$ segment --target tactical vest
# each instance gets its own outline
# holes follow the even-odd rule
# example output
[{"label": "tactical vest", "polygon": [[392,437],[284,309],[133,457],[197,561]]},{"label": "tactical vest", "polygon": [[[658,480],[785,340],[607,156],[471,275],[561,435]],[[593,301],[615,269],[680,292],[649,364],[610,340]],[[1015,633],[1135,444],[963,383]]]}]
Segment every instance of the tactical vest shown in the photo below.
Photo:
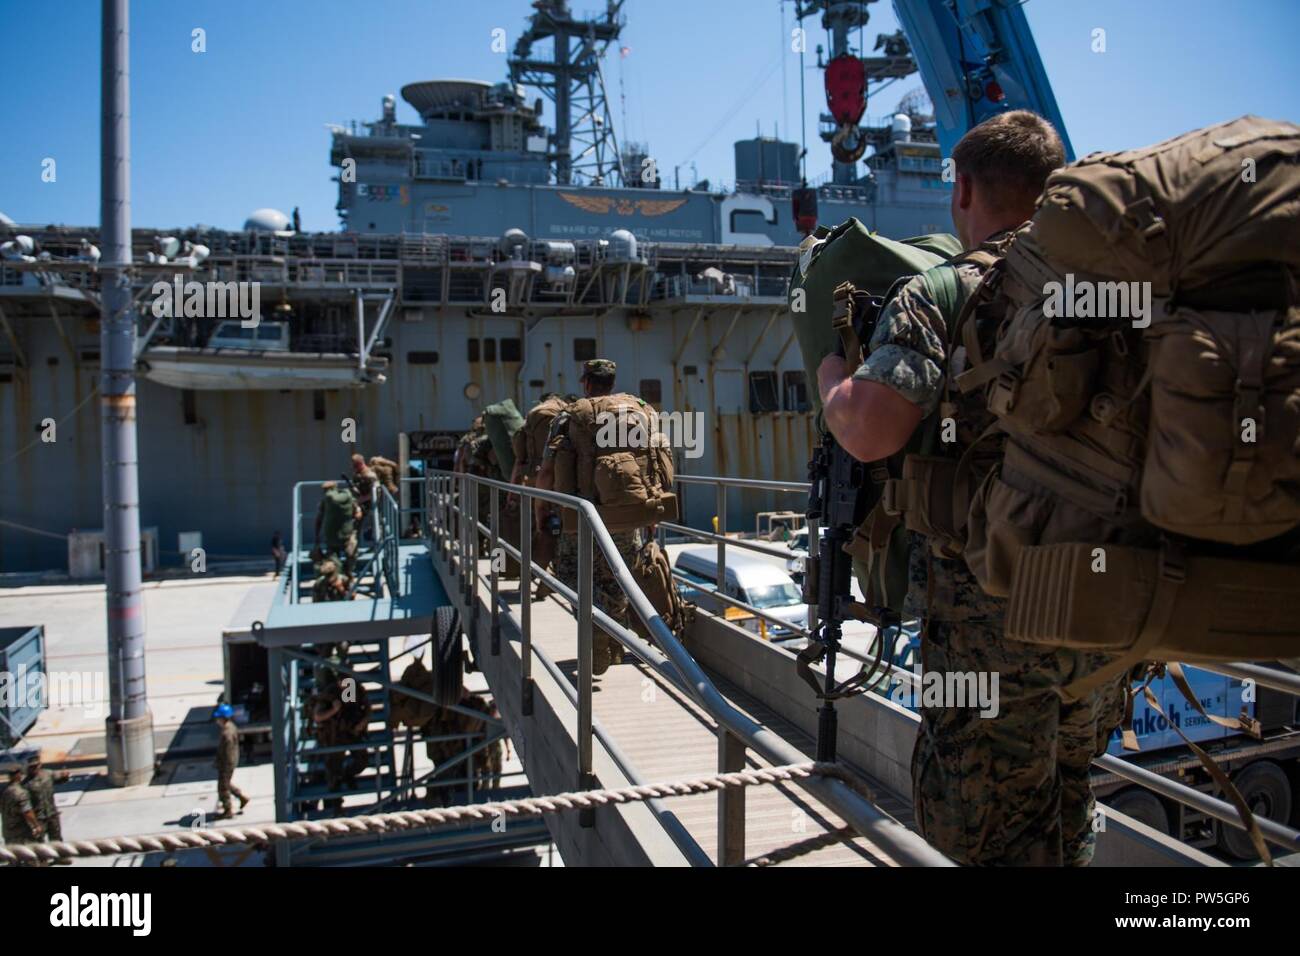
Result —
[{"label": "tactical vest", "polygon": [[[555,489],[592,501],[609,532],[632,530],[677,517],[677,499],[673,490],[675,477],[671,449],[659,428],[657,412],[640,398],[626,393],[580,399],[568,407],[567,445],[556,452]],[[577,530],[576,513],[565,508],[564,530]]]}]

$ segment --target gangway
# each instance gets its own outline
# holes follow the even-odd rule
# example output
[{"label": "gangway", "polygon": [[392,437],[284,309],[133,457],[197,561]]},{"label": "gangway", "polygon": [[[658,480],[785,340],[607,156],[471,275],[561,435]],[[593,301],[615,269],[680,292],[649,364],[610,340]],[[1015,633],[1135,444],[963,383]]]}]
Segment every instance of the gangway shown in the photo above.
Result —
[{"label": "gangway", "polygon": [[[815,748],[817,702],[796,675],[793,653],[715,615],[700,613],[683,641],[672,634],[635,583],[590,501],[468,474],[436,471],[426,476],[424,526],[432,567],[464,627],[472,666],[485,674],[534,791],[541,794],[639,785],[807,761]],[[866,692],[841,700],[839,773],[781,784],[620,805],[547,817],[552,836],[567,864],[728,865],[789,860],[816,865],[951,865],[910,829],[910,757],[918,716],[886,696]],[[1222,866],[1222,861],[1112,809],[1102,811],[1096,862],[1102,865]],[[535,501],[578,512],[578,571],[574,589],[532,562],[529,518]],[[1240,825],[1230,803],[1105,755],[1097,766],[1233,825]],[[652,643],[615,621],[592,603],[592,567],[597,554],[607,562]],[[727,514],[727,491],[806,494],[805,483],[679,476],[679,484],[713,485],[720,517]],[[592,638],[597,627],[623,645],[631,660],[592,677]],[[714,533],[673,525],[673,530],[718,545],[720,572],[728,549],[771,550],[771,544],[726,538],[724,519]],[[1266,841],[1294,852],[1300,849],[1300,832],[1260,818]],[[1295,693],[1300,680],[1272,675],[1272,685]],[[506,556],[519,562],[519,580],[505,580]],[[542,601],[531,595],[535,581],[554,592]],[[891,664],[899,681],[914,675]]]},{"label": "gangway", "polygon": [[[426,543],[401,539],[401,510],[389,491],[376,484],[372,489],[372,506],[364,518],[348,600],[311,601],[312,551],[302,526],[314,512],[313,493],[324,481],[301,481],[293,487],[293,547],[270,595],[260,594],[261,607],[240,609],[247,626],[226,631],[226,640],[255,640],[266,652],[277,822],[379,813],[428,806],[430,799],[462,804],[527,796],[530,792],[521,772],[490,774],[483,751],[502,742],[505,732],[500,718],[463,706],[459,690],[453,700],[404,683],[393,673],[427,654],[439,608],[448,607],[447,597],[432,570]],[[480,851],[499,851],[546,842],[545,828],[530,820],[503,834],[482,823],[432,830],[277,842],[278,865],[360,864],[409,859],[428,861]],[[441,717],[418,729],[395,727],[393,702],[399,694],[426,703]],[[322,731],[330,720],[345,721],[331,706],[349,702],[346,733]],[[454,715],[471,716],[473,730],[446,731],[441,727]]]},{"label": "gangway", "polygon": [[[435,571],[466,627],[473,664],[486,675],[534,790],[543,793],[662,782],[714,773],[808,763],[813,742],[774,708],[745,693],[742,687],[716,684],[662,621],[634,582],[591,503],[574,497],[464,474],[436,471],[427,476],[427,536]],[[898,798],[868,799],[878,784],[843,767],[841,775],[815,775],[777,786],[737,789],[635,805],[607,805],[583,814],[557,814],[547,821],[565,863],[609,865],[706,865],[794,859],[818,865],[951,865],[895,816],[906,811]],[[532,563],[528,505],[520,506],[520,547],[507,543],[502,520],[506,493],[578,512],[578,577],[576,591]],[[609,564],[655,643],[648,642],[592,605],[592,572],[596,549]],[[597,680],[592,675],[592,637],[596,626],[618,640],[638,662],[614,667]],[[503,581],[504,554],[519,560],[521,577],[516,585]],[[564,600],[534,601],[533,580],[542,581]],[[479,518],[478,487],[489,490],[489,514]]]}]

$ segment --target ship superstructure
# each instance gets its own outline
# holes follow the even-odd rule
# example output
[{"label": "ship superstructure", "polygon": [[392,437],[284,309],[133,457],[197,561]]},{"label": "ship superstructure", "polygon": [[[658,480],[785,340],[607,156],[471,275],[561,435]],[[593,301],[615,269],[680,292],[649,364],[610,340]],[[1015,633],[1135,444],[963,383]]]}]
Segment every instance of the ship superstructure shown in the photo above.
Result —
[{"label": "ship superstructure", "polygon": [[[399,123],[396,97],[385,96],[378,121],[333,130],[330,159],[338,168],[340,233],[301,233],[294,217],[259,209],[240,230],[135,229],[132,281],[137,313],[142,525],[157,528],[162,562],[176,562],[199,535],[210,558],[260,556],[284,520],[286,490],[305,475],[337,475],[353,450],[399,458],[407,472],[447,462],[456,438],[486,404],[509,397],[524,409],[545,391],[576,392],[582,363],[600,354],[619,362],[619,385],[700,425],[679,452],[680,472],[801,478],[813,429],[801,356],[783,312],[798,240],[795,192],[812,190],[821,223],[856,217],[889,236],[947,229],[948,190],[940,174],[940,143],[956,129],[951,91],[982,97],[972,116],[998,107],[979,84],[988,74],[1010,87],[1021,67],[986,49],[964,86],[926,84],[938,118],[931,120],[919,96],[905,97],[900,112],[873,120],[823,118],[833,149],[863,150],[818,182],[805,183],[797,144],[761,137],[736,143],[735,192],[669,188],[662,178],[641,176],[651,150],[615,139],[604,103],[600,51],[617,40],[623,23],[618,2],[597,17],[576,20],[563,0],[539,0],[503,81],[437,80],[410,83],[401,91],[419,122]],[[13,483],[0,530],[0,568],[11,571],[66,567],[70,533],[103,526],[99,482],[100,434],[92,400],[99,376],[98,230],[0,221],[0,420],[0,451]],[[832,30],[834,58],[862,61],[865,89],[918,68],[905,40],[885,36],[880,58],[853,53],[845,24]],[[939,4],[907,32],[952,47],[959,29]],[[767,496],[738,494],[729,501],[728,527],[746,527]],[[804,4],[799,14],[843,17],[864,4]],[[687,496],[687,519],[705,522],[714,504]],[[991,8],[978,14],[1023,29],[1023,17]],[[256,328],[240,312],[250,289],[258,296]],[[191,309],[190,283],[202,287],[204,302]],[[536,84],[543,95],[530,101],[522,84]],[[158,309],[161,288],[177,307]]]}]

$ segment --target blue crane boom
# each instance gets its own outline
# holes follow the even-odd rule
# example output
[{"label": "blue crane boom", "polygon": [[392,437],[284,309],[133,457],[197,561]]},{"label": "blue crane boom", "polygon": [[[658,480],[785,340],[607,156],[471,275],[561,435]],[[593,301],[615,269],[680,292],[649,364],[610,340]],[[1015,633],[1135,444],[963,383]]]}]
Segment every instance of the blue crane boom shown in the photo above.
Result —
[{"label": "blue crane boom", "polygon": [[1061,134],[1069,160],[1075,157],[1053,92],[1020,0],[894,0],[894,10],[909,42],[927,92],[933,104],[942,154],[947,155],[967,129],[996,113],[1012,109],[1029,109],[1047,118]]}]

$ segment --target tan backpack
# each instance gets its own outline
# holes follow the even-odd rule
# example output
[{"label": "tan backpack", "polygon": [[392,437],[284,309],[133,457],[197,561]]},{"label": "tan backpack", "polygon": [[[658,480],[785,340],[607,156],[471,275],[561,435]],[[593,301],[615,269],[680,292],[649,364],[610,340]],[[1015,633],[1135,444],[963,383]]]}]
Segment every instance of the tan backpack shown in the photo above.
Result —
[{"label": "tan backpack", "polygon": [[540,467],[552,424],[555,418],[566,406],[564,399],[558,396],[553,396],[532,407],[525,417],[524,426],[514,435],[516,457],[524,462],[524,482],[531,483]]},{"label": "tan backpack", "polygon": [[996,349],[989,357],[967,336],[968,369],[955,380],[962,391],[981,387],[1008,438],[1004,460],[982,483],[969,507],[965,558],[986,592],[1009,598],[1007,635],[1036,643],[1114,653],[1115,663],[1065,689],[1068,697],[1088,692],[1142,660],[1202,662],[1273,659],[1300,654],[1300,296],[1300,126],[1246,117],[1138,150],[1090,156],[1050,176],[1037,212],[966,306],[1002,316]]},{"label": "tan backpack", "polygon": [[[677,518],[677,500],[673,488],[675,479],[671,448],[660,429],[656,411],[641,399],[626,393],[579,399],[568,407],[571,455],[556,455],[556,490],[571,492],[594,503],[608,531],[632,530]],[[564,530],[576,530],[576,514],[567,508],[564,514]]]},{"label": "tan backpack", "polygon": [[[634,578],[641,589],[668,626],[679,638],[684,636],[694,618],[695,608],[681,598],[675,583],[668,557],[652,537],[644,543],[638,551],[631,570]],[[635,613],[629,615],[633,629],[646,640],[654,643],[648,630]]]}]

